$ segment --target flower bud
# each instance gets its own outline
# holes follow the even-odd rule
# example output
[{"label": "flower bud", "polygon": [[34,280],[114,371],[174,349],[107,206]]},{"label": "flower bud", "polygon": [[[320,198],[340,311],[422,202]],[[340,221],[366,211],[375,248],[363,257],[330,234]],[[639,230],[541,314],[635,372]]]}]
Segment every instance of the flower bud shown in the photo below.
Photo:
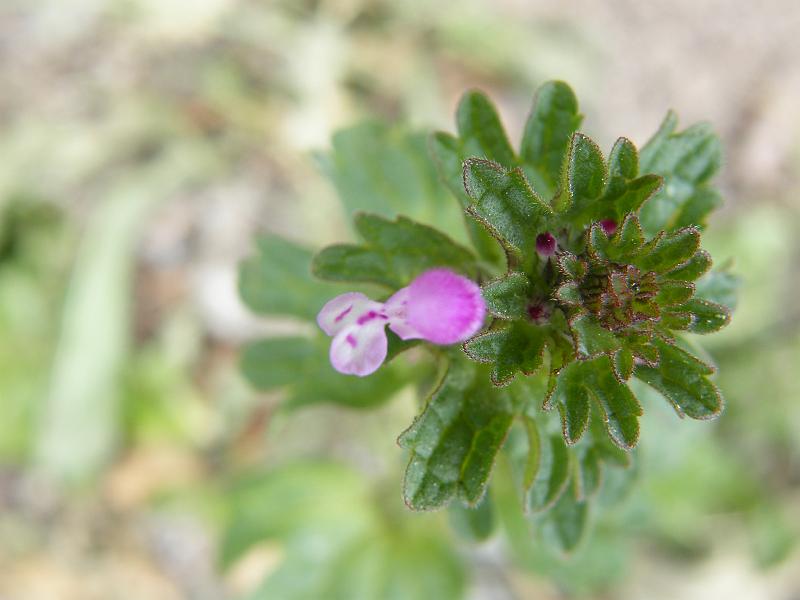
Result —
[{"label": "flower bud", "polygon": [[536,239],[536,249],[539,254],[544,257],[549,257],[554,254],[557,246],[556,240],[550,232],[545,232],[538,235]]},{"label": "flower bud", "polygon": [[605,234],[610,237],[615,233],[618,227],[617,222],[613,219],[602,219],[599,223]]}]

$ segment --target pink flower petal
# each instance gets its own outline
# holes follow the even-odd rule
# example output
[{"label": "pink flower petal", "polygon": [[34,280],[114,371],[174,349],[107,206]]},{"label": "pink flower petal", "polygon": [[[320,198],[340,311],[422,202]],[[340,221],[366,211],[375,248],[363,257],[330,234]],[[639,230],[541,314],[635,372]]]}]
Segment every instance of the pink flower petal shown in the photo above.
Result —
[{"label": "pink flower petal", "polygon": [[409,294],[409,286],[401,289],[388,299],[384,306],[384,312],[389,319],[389,328],[403,340],[415,339],[419,339],[423,337],[421,333],[408,324],[407,319],[407,306]]},{"label": "pink flower petal", "polygon": [[320,328],[329,336],[334,336],[347,327],[354,323],[361,317],[371,311],[379,312],[383,309],[380,303],[373,301],[363,294],[355,292],[349,292],[338,296],[327,302],[317,315],[317,322]]},{"label": "pink flower petal", "polygon": [[363,377],[372,373],[378,369],[386,358],[388,343],[384,327],[385,321],[381,319],[375,319],[363,325],[355,323],[339,331],[333,339],[330,349],[330,360],[333,367],[339,372]]},{"label": "pink flower petal", "polygon": [[[483,322],[486,310],[479,286],[472,281],[447,269],[440,268],[430,270],[417,277],[408,287],[403,326],[415,331],[419,337],[437,344],[452,344],[466,340],[479,330]],[[396,332],[394,319],[392,319],[392,329]]]}]

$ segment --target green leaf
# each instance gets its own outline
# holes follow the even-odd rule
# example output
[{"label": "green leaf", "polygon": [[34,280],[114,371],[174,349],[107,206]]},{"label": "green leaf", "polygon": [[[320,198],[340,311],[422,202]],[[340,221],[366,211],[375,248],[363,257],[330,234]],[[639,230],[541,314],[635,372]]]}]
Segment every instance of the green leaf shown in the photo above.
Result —
[{"label": "green leaf", "polygon": [[344,289],[315,279],[311,275],[310,266],[312,255],[311,251],[274,235],[262,235],[257,240],[257,253],[240,263],[238,284],[240,297],[249,308],[260,314],[288,315],[313,320],[326,301]]},{"label": "green leaf", "polygon": [[221,544],[219,559],[223,567],[229,567],[251,547],[261,541],[269,539],[286,540],[305,531],[330,531],[334,529],[340,534],[357,535],[370,525],[372,512],[368,504],[369,492],[364,479],[352,470],[333,463],[298,462],[270,471],[243,475],[226,490],[226,502],[230,509],[230,515]]},{"label": "green leaf", "polygon": [[605,190],[598,206],[598,210],[595,214],[596,219],[613,217],[617,222],[621,222],[627,214],[637,212],[642,205],[662,186],[663,180],[660,176],[653,174],[648,174],[638,178],[639,164],[638,152],[634,144],[628,139],[621,137],[615,143],[609,156],[608,163],[608,179]]},{"label": "green leaf", "polygon": [[708,273],[703,277],[697,281],[695,297],[701,299],[721,305],[732,311],[736,309],[738,292],[741,282],[739,278],[726,270],[715,270]]},{"label": "green leaf", "polygon": [[448,508],[449,520],[453,529],[465,539],[474,542],[484,541],[490,537],[494,531],[496,526],[493,506],[490,495],[486,494],[476,507],[469,507],[457,502],[452,503]]},{"label": "green leaf", "polygon": [[561,303],[570,306],[581,306],[583,299],[579,284],[573,281],[568,281],[561,284],[554,292],[554,298]]},{"label": "green leaf", "polygon": [[625,347],[617,351],[613,356],[613,363],[615,374],[619,380],[626,381],[631,377],[634,367],[634,355],[630,348]]},{"label": "green leaf", "polygon": [[704,250],[700,249],[684,264],[672,270],[661,276],[661,279],[668,279],[684,281],[694,281],[709,270],[712,264],[711,256]]},{"label": "green leaf", "polygon": [[672,280],[667,280],[660,283],[659,288],[655,300],[660,306],[673,306],[682,304],[691,298],[695,290],[695,286],[691,282]]},{"label": "green leaf", "polygon": [[663,180],[660,176],[652,174],[648,174],[627,182],[618,192],[612,193],[607,191],[605,196],[600,202],[609,202],[613,203],[613,215],[616,221],[622,220],[626,214],[637,212],[642,206],[660,190],[663,185]]},{"label": "green leaf", "polygon": [[558,372],[555,384],[544,406],[548,410],[557,405],[561,413],[564,438],[568,444],[574,444],[582,437],[588,427],[591,404],[593,401],[601,409],[608,433],[614,443],[624,449],[632,449],[638,441],[639,429],[638,417],[643,413],[641,407],[629,388],[618,381],[614,374],[611,360],[606,354],[590,360],[571,362]]},{"label": "green leaf", "polygon": [[564,555],[569,555],[576,549],[584,537],[588,528],[589,514],[587,502],[578,500],[572,492],[562,493],[556,504],[546,515],[541,524],[543,538]]},{"label": "green leaf", "polygon": [[584,313],[576,316],[570,321],[570,326],[578,353],[581,358],[590,358],[602,354],[613,354],[622,347],[622,341],[612,332],[602,326],[593,315]]},{"label": "green leaf", "polygon": [[300,374],[307,370],[307,365],[317,362],[319,351],[319,345],[315,345],[311,340],[305,337],[276,337],[248,344],[242,351],[240,361],[242,370],[245,376],[254,387],[260,390],[266,391],[281,387],[295,382],[300,378]]},{"label": "green leaf", "polygon": [[706,334],[715,332],[726,326],[730,321],[731,316],[729,310],[724,306],[698,298],[694,298],[676,308],[676,311],[684,312],[692,315],[692,320],[688,328],[689,331],[700,334]]},{"label": "green leaf", "polygon": [[716,387],[707,377],[713,373],[714,369],[679,347],[657,339],[654,344],[658,349],[660,358],[657,368],[638,364],[635,370],[635,376],[661,393],[673,406],[680,417],[687,416],[696,419],[709,419],[719,415],[723,407],[722,396]]},{"label": "green leaf", "polygon": [[[348,216],[364,211],[392,218],[399,214],[420,222],[435,226],[462,242],[463,232],[461,225],[463,218],[440,179],[433,161],[427,160],[427,136],[421,132],[416,132],[375,122],[366,122],[334,133],[331,153],[318,156],[322,169],[332,180]],[[461,170],[459,161],[458,172],[459,180]]]},{"label": "green leaf", "polygon": [[370,377],[360,378],[343,376],[332,368],[328,356],[330,338],[320,335],[313,339],[298,337],[270,338],[251,343],[245,347],[241,355],[241,368],[248,381],[259,390],[270,390],[288,386],[284,407],[292,408],[321,403],[331,403],[354,408],[371,408],[386,402],[407,384],[408,371],[395,364],[386,364]]},{"label": "green leaf", "polygon": [[544,197],[552,197],[560,181],[561,169],[573,134],[580,125],[582,118],[578,111],[578,103],[573,91],[566,83],[559,81],[551,81],[542,85],[537,92],[532,109],[525,126],[521,147],[521,158],[529,165],[533,167],[549,188],[539,191]]},{"label": "green leaf", "polygon": [[628,139],[624,137],[620,137],[616,141],[609,155],[608,164],[608,171],[609,183],[633,179],[638,175],[639,169],[639,162],[638,151],[633,143]]},{"label": "green leaf", "polygon": [[486,226],[507,250],[523,256],[531,256],[535,251],[537,235],[546,230],[546,220],[552,213],[551,209],[534,193],[520,169],[508,170],[495,163],[480,159],[468,159],[464,164],[464,181],[467,192],[474,202],[468,209],[473,216]]},{"label": "green leaf", "polygon": [[313,258],[311,265],[314,275],[324,280],[344,282],[363,282],[379,284],[394,289],[402,287],[402,283],[393,272],[388,257],[384,254],[365,247],[352,244],[336,244],[327,247],[318,252]]},{"label": "green leaf", "polygon": [[490,282],[482,286],[482,294],[489,312],[498,318],[513,320],[526,318],[532,292],[532,285],[529,279],[524,273],[513,272],[501,278]]},{"label": "green leaf", "polygon": [[528,375],[533,374],[542,364],[545,346],[547,342],[547,331],[541,327],[522,321],[514,321],[473,337],[464,344],[464,351],[471,359],[481,363],[493,364],[490,376],[493,385],[502,386],[510,383],[518,372]]},{"label": "green leaf", "polygon": [[576,458],[575,463],[576,467],[573,477],[574,489],[577,499],[582,501],[587,500],[594,496],[600,488],[602,477],[602,467],[600,453],[592,446],[581,446],[576,449],[575,454]]},{"label": "green leaf", "polygon": [[662,312],[660,320],[661,325],[670,330],[679,331],[684,331],[689,329],[693,321],[693,315],[687,312],[680,310],[679,307],[675,309],[667,309]]},{"label": "green leaf", "polygon": [[510,428],[515,410],[507,390],[492,388],[483,369],[455,353],[451,353],[447,370],[438,388],[414,422],[399,438],[399,444],[410,451],[410,459],[404,479],[403,494],[406,505],[415,510],[431,510],[444,506],[457,496],[470,505],[475,505],[483,496],[495,458]]},{"label": "green leaf", "polygon": [[484,93],[477,91],[470,91],[463,96],[458,106],[456,117],[458,131],[465,148],[466,155],[492,160],[506,167],[513,167],[516,163],[516,158],[495,108]]},{"label": "green leaf", "polygon": [[588,271],[588,266],[584,260],[569,252],[563,252],[557,255],[557,266],[559,270],[566,278],[571,280],[580,281],[584,278]]},{"label": "green leaf", "polygon": [[554,207],[557,212],[568,212],[572,221],[578,224],[582,224],[591,220],[595,202],[601,195],[606,183],[607,171],[605,162],[602,152],[595,142],[583,134],[575,133],[572,138],[565,170],[562,177],[561,194],[555,201]]},{"label": "green leaf", "polygon": [[691,227],[664,234],[660,234],[645,245],[642,256],[638,257],[634,262],[641,269],[647,271],[655,271],[659,273],[665,273],[690,260],[698,250],[700,242],[700,233],[696,228]]},{"label": "green leaf", "polygon": [[[430,143],[430,152],[437,166],[440,176],[451,192],[459,201],[462,208],[466,209],[472,202],[465,190],[463,174],[463,163],[468,157],[464,152],[462,142],[448,133],[438,132],[431,136]],[[503,254],[496,241],[482,225],[464,213],[463,220],[470,238],[479,255],[491,263],[499,263],[503,258]]]},{"label": "green leaf", "polygon": [[533,512],[542,512],[551,508],[566,489],[569,476],[569,452],[562,439],[555,435],[547,435],[534,437],[529,435],[529,450],[532,455],[535,451],[538,460],[535,475],[527,486],[527,499],[525,506]]},{"label": "green leaf", "polygon": [[717,137],[707,124],[697,124],[681,132],[676,132],[678,118],[670,111],[659,130],[642,149],[640,155],[641,172],[654,173],[664,177],[665,183],[661,190],[642,207],[640,216],[646,233],[651,236],[663,229],[670,230],[690,224],[701,226],[698,217],[710,203],[708,197],[703,197],[708,188],[706,184],[719,168],[721,161],[721,146]]},{"label": "green leaf", "polygon": [[391,519],[384,516],[389,507],[375,505],[375,491],[365,487],[365,479],[349,469],[326,463],[301,463],[289,465],[267,473],[250,476],[235,485],[226,495],[226,505],[230,507],[230,516],[223,545],[222,561],[227,566],[243,555],[255,542],[276,539],[280,541],[280,562],[254,592],[247,596],[250,600],[307,600],[311,599],[350,600],[354,598],[398,598],[420,600],[436,597],[457,598],[464,594],[465,576],[462,562],[433,520],[418,515],[413,520],[393,515]]},{"label": "green leaf", "polygon": [[673,227],[677,228],[690,226],[705,227],[707,216],[723,203],[722,197],[717,190],[707,187],[703,187],[698,189],[689,197],[675,216]]},{"label": "green leaf", "polygon": [[[610,440],[606,432],[602,418],[591,418],[589,429],[590,439],[590,446],[603,462],[616,467],[625,468],[631,467],[633,463],[631,452],[622,449]],[[594,412],[598,412],[597,407]]]},{"label": "green leaf", "polygon": [[284,549],[286,556],[284,561],[247,600],[339,600],[393,598],[415,600],[425,600],[432,597],[459,598],[463,596],[466,582],[462,561],[445,537],[425,530],[405,531],[384,526],[345,543],[309,534],[297,540]]},{"label": "green leaf", "polygon": [[477,273],[474,256],[465,248],[457,244],[437,230],[401,216],[393,221],[379,216],[362,213],[355,217],[355,226],[365,244],[360,246],[348,244],[330,246],[317,253],[312,262],[312,272],[320,278],[335,281],[375,283],[396,289],[404,286],[425,270],[435,267],[449,267],[471,278],[475,278]]},{"label": "green leaf", "polygon": [[[609,242],[605,244],[605,251],[604,256],[611,260],[622,262],[631,262],[641,250],[644,243],[644,236],[638,218],[632,213],[627,215],[622,223]],[[604,235],[599,225],[593,225],[590,231],[593,243],[596,236]],[[593,248],[598,248],[594,244]]]}]

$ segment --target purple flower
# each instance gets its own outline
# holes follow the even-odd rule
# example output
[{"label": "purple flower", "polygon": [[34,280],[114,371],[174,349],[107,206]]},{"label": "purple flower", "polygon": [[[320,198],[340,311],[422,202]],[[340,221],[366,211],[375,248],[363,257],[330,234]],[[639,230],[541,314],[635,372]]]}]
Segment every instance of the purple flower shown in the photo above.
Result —
[{"label": "purple flower", "polygon": [[480,288],[472,281],[447,269],[437,268],[425,272],[412,281],[410,285],[399,290],[384,303],[375,302],[363,294],[354,292],[345,293],[329,301],[318,314],[317,321],[321,329],[333,338],[330,350],[330,362],[336,370],[342,373],[366,376],[378,369],[386,357],[388,343],[385,329],[386,325],[403,340],[422,339],[441,345],[462,342],[475,334],[482,325],[486,311]]}]

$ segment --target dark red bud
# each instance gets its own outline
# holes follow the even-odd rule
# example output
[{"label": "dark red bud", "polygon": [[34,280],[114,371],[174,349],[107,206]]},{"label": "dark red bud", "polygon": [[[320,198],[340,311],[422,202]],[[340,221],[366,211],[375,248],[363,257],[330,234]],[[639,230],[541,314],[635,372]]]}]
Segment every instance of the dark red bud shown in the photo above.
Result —
[{"label": "dark red bud", "polygon": [[528,315],[533,322],[537,324],[543,324],[547,322],[551,315],[551,307],[547,304],[539,302],[535,302],[528,305],[527,309]]},{"label": "dark red bud", "polygon": [[608,237],[612,236],[616,231],[618,226],[616,221],[613,219],[604,219],[600,221],[600,225],[605,233]]},{"label": "dark red bud", "polygon": [[552,256],[555,252],[556,248],[556,240],[552,234],[548,232],[543,233],[538,235],[536,239],[536,250],[541,256],[548,257]]}]

